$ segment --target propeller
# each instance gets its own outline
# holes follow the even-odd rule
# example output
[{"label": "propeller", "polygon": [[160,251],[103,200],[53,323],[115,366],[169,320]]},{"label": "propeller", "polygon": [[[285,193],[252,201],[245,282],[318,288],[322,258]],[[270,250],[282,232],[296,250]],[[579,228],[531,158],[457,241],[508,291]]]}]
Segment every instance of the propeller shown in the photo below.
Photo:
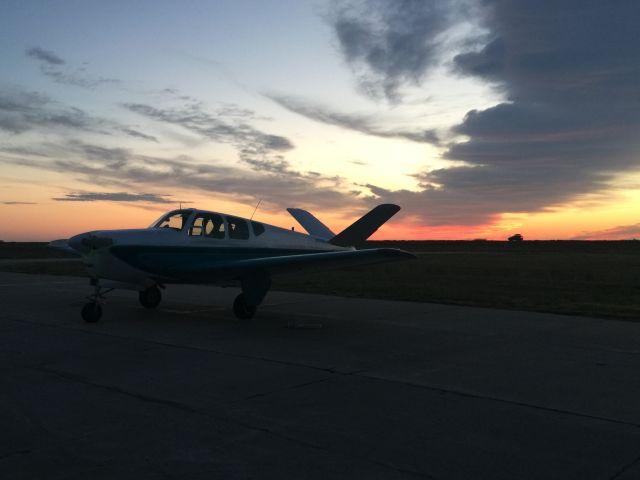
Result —
[{"label": "propeller", "polygon": [[92,250],[96,250],[111,246],[113,243],[113,239],[108,237],[91,234],[80,234],[68,240],[69,247],[81,253],[88,253]]}]

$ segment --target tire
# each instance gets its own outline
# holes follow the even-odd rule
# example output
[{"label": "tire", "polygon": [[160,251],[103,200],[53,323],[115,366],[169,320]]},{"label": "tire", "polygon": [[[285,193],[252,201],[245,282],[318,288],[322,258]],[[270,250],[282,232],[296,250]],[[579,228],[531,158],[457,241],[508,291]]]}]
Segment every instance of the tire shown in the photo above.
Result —
[{"label": "tire", "polygon": [[100,304],[94,301],[91,301],[83,306],[81,313],[82,317],[85,322],[91,323],[95,323],[99,321],[102,315],[102,308]]},{"label": "tire", "polygon": [[237,318],[241,320],[250,320],[255,314],[258,307],[247,305],[244,294],[239,294],[234,301],[233,306],[234,313]]},{"label": "tire", "polygon": [[162,296],[160,291],[157,286],[155,286],[139,292],[139,300],[142,306],[148,309],[153,309],[157,307],[161,301]]}]

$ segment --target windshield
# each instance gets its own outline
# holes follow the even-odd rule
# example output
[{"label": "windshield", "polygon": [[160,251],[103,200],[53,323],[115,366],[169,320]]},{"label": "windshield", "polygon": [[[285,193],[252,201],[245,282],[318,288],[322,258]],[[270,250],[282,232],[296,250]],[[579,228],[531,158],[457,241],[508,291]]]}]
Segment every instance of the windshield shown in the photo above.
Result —
[{"label": "windshield", "polygon": [[169,228],[173,229],[177,231],[182,231],[186,224],[188,219],[193,211],[189,210],[176,210],[168,213],[162,217],[160,219],[150,226],[150,228]]}]

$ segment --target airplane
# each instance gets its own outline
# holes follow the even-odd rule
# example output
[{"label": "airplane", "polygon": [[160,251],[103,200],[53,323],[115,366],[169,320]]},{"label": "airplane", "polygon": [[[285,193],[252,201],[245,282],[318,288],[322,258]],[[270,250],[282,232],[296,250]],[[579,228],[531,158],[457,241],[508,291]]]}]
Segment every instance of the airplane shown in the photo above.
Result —
[{"label": "airplane", "polygon": [[247,320],[253,317],[270,288],[272,276],[281,273],[346,267],[416,258],[411,253],[393,248],[355,249],[401,209],[398,205],[383,204],[376,207],[337,235],[309,212],[299,208],[286,209],[305,230],[307,234],[232,215],[191,208],[174,210],[163,215],[146,229],[104,230],[85,232],[67,239],[49,242],[50,247],[80,256],[95,290],[81,310],[81,316],[87,322],[94,323],[100,320],[107,293],[117,288],[139,291],[139,301],[144,308],[153,309],[161,302],[161,290],[169,284],[207,284],[227,286],[240,283],[241,291],[233,303],[233,312],[238,319]]}]

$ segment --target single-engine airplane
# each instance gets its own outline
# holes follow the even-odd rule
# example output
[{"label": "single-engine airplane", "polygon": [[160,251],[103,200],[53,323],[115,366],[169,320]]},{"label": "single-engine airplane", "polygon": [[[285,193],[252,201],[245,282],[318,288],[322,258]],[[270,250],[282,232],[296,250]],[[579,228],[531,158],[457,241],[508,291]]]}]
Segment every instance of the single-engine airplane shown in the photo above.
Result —
[{"label": "single-engine airplane", "polygon": [[101,317],[105,294],[116,288],[138,290],[140,303],[147,308],[153,309],[161,302],[161,290],[168,284],[211,284],[226,285],[239,283],[242,290],[233,303],[234,314],[240,319],[251,319],[270,288],[272,275],[279,273],[336,268],[408,259],[415,256],[402,250],[386,248],[356,250],[355,246],[364,241],[401,209],[397,205],[383,204],[376,207],[337,235],[310,213],[298,208],[286,209],[309,234],[306,234],[230,215],[190,208],[172,211],[162,216],[146,229],[108,230],[86,232],[65,240],[53,240],[48,246],[81,256],[95,290],[82,309],[82,318],[88,322],[97,322]]}]

